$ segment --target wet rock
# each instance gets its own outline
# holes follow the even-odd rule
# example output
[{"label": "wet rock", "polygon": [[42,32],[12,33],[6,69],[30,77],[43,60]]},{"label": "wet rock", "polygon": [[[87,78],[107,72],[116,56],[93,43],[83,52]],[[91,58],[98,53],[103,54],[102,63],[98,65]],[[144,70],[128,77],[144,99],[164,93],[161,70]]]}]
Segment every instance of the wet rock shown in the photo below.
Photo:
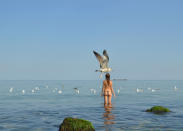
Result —
[{"label": "wet rock", "polygon": [[169,109],[162,106],[155,106],[150,109],[147,109],[146,112],[151,112],[157,114],[163,114],[171,111]]},{"label": "wet rock", "polygon": [[65,118],[63,122],[60,126],[59,131],[95,131],[95,130],[91,122],[86,120],[74,118],[68,117],[69,118]]}]

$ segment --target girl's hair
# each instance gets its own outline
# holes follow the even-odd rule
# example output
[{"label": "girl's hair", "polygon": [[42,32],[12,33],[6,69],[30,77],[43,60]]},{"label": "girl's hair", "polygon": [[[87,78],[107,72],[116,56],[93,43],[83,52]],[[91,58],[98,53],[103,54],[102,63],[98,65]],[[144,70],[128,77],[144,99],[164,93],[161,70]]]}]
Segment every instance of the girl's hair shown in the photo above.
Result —
[{"label": "girl's hair", "polygon": [[108,73],[105,75],[108,85],[110,84],[110,74]]}]

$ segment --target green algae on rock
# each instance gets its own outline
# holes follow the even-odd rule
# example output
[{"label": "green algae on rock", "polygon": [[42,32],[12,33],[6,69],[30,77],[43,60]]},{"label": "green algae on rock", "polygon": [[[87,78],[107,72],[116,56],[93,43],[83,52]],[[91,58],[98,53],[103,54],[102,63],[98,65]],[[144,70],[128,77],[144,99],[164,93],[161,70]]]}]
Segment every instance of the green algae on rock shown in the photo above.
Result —
[{"label": "green algae on rock", "polygon": [[147,109],[146,112],[151,112],[157,114],[163,114],[171,111],[169,109],[162,106],[155,106],[150,109]]},{"label": "green algae on rock", "polygon": [[60,127],[59,131],[95,131],[95,130],[91,122],[86,120],[74,118],[68,117],[69,118],[65,118],[63,122],[60,126]]}]

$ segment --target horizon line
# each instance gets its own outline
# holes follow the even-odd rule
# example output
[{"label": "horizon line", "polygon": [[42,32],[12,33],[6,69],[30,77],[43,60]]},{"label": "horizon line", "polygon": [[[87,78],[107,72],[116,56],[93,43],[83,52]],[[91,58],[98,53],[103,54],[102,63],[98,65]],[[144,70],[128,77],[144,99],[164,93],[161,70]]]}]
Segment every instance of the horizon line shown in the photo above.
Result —
[{"label": "horizon line", "polygon": [[[57,79],[37,79],[33,80],[29,79],[16,79],[18,80],[14,79],[8,79],[6,80],[0,79],[0,81],[91,81],[102,80],[104,79],[92,79],[88,80],[84,79],[86,80],[82,79],[78,79],[80,80],[74,79],[68,80],[64,79],[66,80],[62,79],[63,80],[59,79],[61,80]],[[117,81],[142,81],[140,80],[145,81],[182,81],[183,79],[132,79],[120,80],[116,80],[112,79],[110,80]]]}]

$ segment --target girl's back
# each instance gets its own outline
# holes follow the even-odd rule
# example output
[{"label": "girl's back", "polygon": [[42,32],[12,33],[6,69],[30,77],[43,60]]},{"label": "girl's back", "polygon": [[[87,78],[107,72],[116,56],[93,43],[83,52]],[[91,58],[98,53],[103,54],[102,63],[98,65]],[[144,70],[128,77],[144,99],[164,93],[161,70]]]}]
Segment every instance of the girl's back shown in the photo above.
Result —
[{"label": "girl's back", "polygon": [[106,80],[104,80],[103,83],[104,87],[104,91],[110,91],[111,93],[112,81],[109,81],[109,82]]}]

